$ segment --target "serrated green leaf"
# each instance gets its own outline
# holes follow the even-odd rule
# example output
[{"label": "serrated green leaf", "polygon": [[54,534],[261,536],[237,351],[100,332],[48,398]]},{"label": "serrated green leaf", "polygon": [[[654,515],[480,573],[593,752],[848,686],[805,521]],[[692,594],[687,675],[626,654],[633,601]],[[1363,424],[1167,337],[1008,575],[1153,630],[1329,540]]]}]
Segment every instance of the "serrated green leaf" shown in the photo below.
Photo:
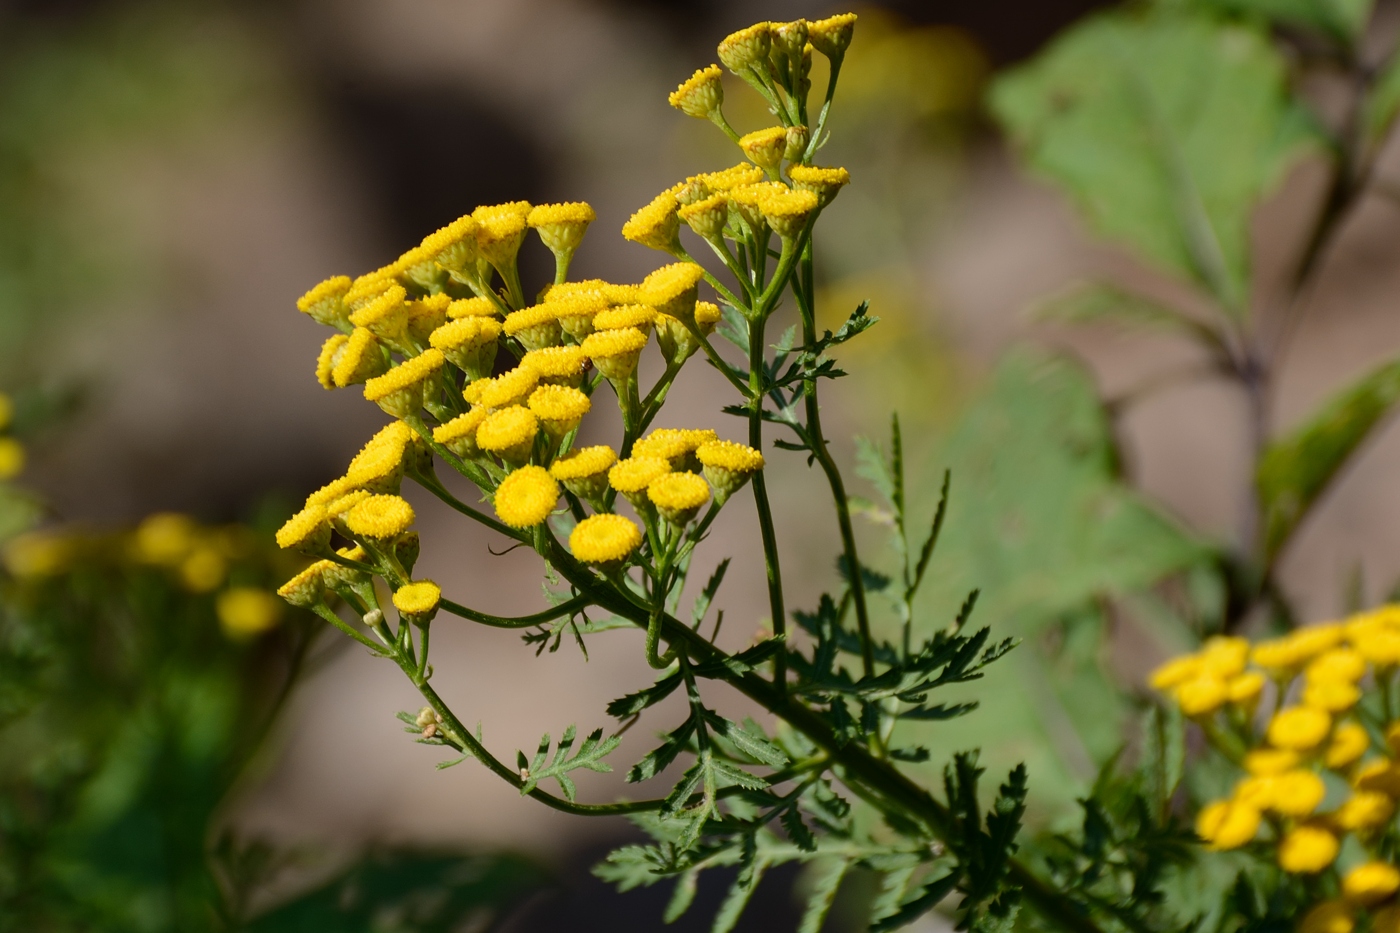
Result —
[{"label": "serrated green leaf", "polygon": [[710,933],[729,933],[734,927],[760,881],[767,866],[761,859],[754,859],[750,869],[740,873],[731,886],[717,913]]},{"label": "serrated green leaf", "polygon": [[647,780],[659,773],[669,766],[686,746],[687,741],[695,729],[695,720],[691,718],[674,730],[663,737],[663,744],[649,753],[629,770],[626,780],[631,783]]},{"label": "serrated green leaf", "polygon": [[612,701],[606,708],[609,715],[619,719],[626,719],[667,698],[683,681],[682,674],[676,672],[658,681],[648,688]]},{"label": "serrated green leaf", "polygon": [[789,760],[782,750],[757,731],[756,723],[750,729],[706,710],[706,720],[716,733],[731,744],[744,755],[758,762],[774,768],[782,768],[788,764]]},{"label": "serrated green leaf", "polygon": [[1381,365],[1332,398],[1299,427],[1270,444],[1258,463],[1257,487],[1264,518],[1265,551],[1270,559],[1276,556],[1332,480],[1400,398],[1400,360]]},{"label": "serrated green leaf", "polygon": [[663,921],[668,924],[673,923],[686,913],[692,904],[698,887],[699,870],[695,869],[681,874],[677,879],[676,884],[663,916]]},{"label": "serrated green leaf", "polygon": [[797,933],[820,933],[840,885],[850,866],[849,862],[843,859],[824,859],[813,862],[809,870],[810,884]]},{"label": "serrated green leaf", "polygon": [[1302,108],[1289,97],[1286,64],[1265,35],[1244,25],[1222,23],[1213,17],[1151,7],[1090,17],[1071,29],[1029,64],[1010,71],[993,86],[992,107],[1033,169],[1065,187],[1100,234],[1126,243],[1157,264],[1206,286],[1227,310],[1242,314],[1248,304],[1250,243],[1249,224],[1255,205],[1300,153],[1319,138]]},{"label": "serrated green leaf", "polygon": [[893,912],[871,923],[869,928],[872,933],[887,933],[906,925],[931,910],[952,892],[960,877],[960,873],[956,871],[951,872],[922,886],[913,897],[901,903]]},{"label": "serrated green leaf", "polygon": [[[523,796],[534,790],[541,781],[552,778],[558,782],[567,799],[573,801],[576,795],[576,785],[567,776],[568,772],[581,769],[607,773],[613,769],[602,759],[620,745],[620,738],[616,735],[603,740],[601,727],[589,734],[576,753],[570,756],[576,736],[576,726],[570,725],[564,732],[551,760],[545,765],[550,747],[550,737],[547,733],[541,740],[535,756],[526,767],[526,775],[520,791]],[[523,753],[518,752],[517,761],[523,763],[525,759]]]}]

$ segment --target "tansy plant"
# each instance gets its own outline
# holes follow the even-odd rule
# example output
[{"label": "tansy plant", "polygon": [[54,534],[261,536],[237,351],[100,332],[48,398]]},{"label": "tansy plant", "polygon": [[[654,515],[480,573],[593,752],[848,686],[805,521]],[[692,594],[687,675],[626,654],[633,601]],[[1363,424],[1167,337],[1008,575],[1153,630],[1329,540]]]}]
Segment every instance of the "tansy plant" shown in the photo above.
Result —
[{"label": "tansy plant", "polygon": [[[686,911],[704,868],[739,866],[714,928],[729,931],[767,868],[794,861],[810,867],[802,930],[820,929],[843,877],[857,867],[881,878],[871,911],[874,930],[896,929],[951,897],[964,923],[990,929],[1011,920],[1023,897],[1039,915],[1068,929],[1096,929],[1081,911],[1013,858],[1025,791],[1024,769],[1012,771],[986,813],[979,802],[976,756],[957,756],[938,795],[910,779],[901,767],[930,753],[892,741],[897,721],[937,721],[967,713],[972,706],[933,702],[935,688],[971,680],[1010,646],[965,628],[973,599],[918,638],[912,601],[930,565],[943,508],[922,535],[905,512],[898,434],[891,469],[903,624],[894,642],[877,639],[843,479],[823,433],[818,396],[821,381],[841,375],[827,353],[876,323],[862,304],[837,332],[817,332],[812,235],[824,209],[850,180],[845,169],[815,165],[856,18],[851,13],[815,22],[761,23],[729,36],[717,48],[722,64],[768,103],[777,125],[741,135],[725,120],[722,68],[701,68],[669,97],[682,113],[711,121],[736,144],[743,162],[679,182],[634,213],[622,236],[673,258],[636,284],[569,280],[568,266],[595,212],[585,203],[477,207],[380,270],[323,281],[300,299],[301,312],[334,330],[316,362],[316,378],[328,389],[356,385],[393,419],[279,531],[278,542],[319,558],[279,591],[404,671],[428,705],[401,716],[418,739],[475,759],[525,795],[575,815],[630,815],[654,840],[614,852],[598,871],[624,889],[676,878],[668,919]],[[571,773],[606,770],[620,739],[599,728],[581,738],[573,725],[511,762],[499,756],[434,689],[428,636],[441,613],[488,626],[529,630],[525,641],[556,646],[566,634],[580,642],[606,630],[634,631],[657,680],[609,704],[608,714],[629,725],[671,694],[684,694],[688,712],[626,775],[643,783],[678,763],[679,779],[659,796],[611,803],[580,802]],[[398,494],[407,478],[467,518],[541,555],[554,605],[528,617],[504,618],[451,600],[453,585],[413,577],[419,547],[413,507]],[[769,504],[764,452],[774,445],[818,465],[830,489],[841,545],[839,586],[793,612],[783,585],[778,534]],[[711,569],[689,612],[680,607],[697,546],[725,506],[746,507],[755,507],[766,571],[772,636],[735,655],[715,646],[721,619],[709,612],[729,561]],[[699,354],[726,379],[747,432],[743,443],[719,437],[718,425],[651,429],[681,368]],[[515,259],[532,229],[556,257],[555,278],[538,291],[522,282]],[[616,446],[576,446],[581,420],[611,396],[622,412]],[[717,714],[707,696],[719,684],[736,690],[772,716],[777,732]],[[476,486],[483,504],[462,501],[437,476],[444,466]],[[808,102],[813,57],[826,57],[828,80],[818,108]],[[638,373],[643,353],[659,353],[664,367],[649,386]],[[789,313],[793,326],[772,346],[768,327]],[[354,613],[347,619],[331,607],[332,594]],[[690,255],[702,243],[709,266]]]}]

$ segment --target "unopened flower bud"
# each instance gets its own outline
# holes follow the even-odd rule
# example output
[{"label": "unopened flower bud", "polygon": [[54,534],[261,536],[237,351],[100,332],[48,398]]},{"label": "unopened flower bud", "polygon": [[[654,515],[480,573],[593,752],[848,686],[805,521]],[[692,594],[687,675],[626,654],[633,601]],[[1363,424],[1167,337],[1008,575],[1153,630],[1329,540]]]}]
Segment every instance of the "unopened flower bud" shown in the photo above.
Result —
[{"label": "unopened flower bud", "polygon": [[723,64],[732,71],[742,75],[745,70],[756,64],[765,63],[770,49],[772,24],[768,22],[761,22],[731,34],[721,41],[717,49],[718,56]]},{"label": "unopened flower bud", "polygon": [[771,175],[776,172],[780,165],[787,147],[787,129],[781,126],[775,126],[749,133],[742,137],[738,144],[748,158],[755,164]]},{"label": "unopened flower bud", "polygon": [[806,126],[796,125],[787,128],[783,158],[791,162],[799,161],[805,153],[810,139],[810,132]]}]

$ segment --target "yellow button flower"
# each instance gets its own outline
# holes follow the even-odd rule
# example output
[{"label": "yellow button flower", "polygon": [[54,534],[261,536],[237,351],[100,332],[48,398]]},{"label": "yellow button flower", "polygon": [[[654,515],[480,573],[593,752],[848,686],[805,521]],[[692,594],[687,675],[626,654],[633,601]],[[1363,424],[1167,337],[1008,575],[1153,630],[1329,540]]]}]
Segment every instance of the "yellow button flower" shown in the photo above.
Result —
[{"label": "yellow button flower", "polygon": [[760,200],[758,206],[768,224],[781,238],[789,240],[799,235],[806,225],[809,218],[818,208],[818,198],[814,193],[800,190],[771,195]]},{"label": "yellow button flower", "polygon": [[679,221],[677,214],[679,203],[673,190],[669,189],[660,193],[646,205],[633,213],[622,229],[622,236],[628,240],[650,248],[674,254],[681,250],[678,237]]},{"label": "yellow button flower", "polygon": [[517,405],[496,411],[483,420],[476,432],[476,443],[481,449],[497,455],[506,462],[517,466],[526,462],[530,457],[539,428],[538,418],[525,407]]},{"label": "yellow button flower", "polygon": [[745,484],[752,474],[763,468],[764,460],[760,452],[744,445],[724,440],[718,440],[702,444],[695,451],[696,457],[702,466],[705,477],[713,487],[716,500],[721,505]]},{"label": "yellow button flower", "polygon": [[593,319],[593,326],[596,331],[605,331],[626,328],[635,328],[648,334],[657,316],[656,308],[645,304],[630,304],[616,306],[597,313]]},{"label": "yellow button flower", "polygon": [[351,287],[353,281],[347,276],[342,275],[326,279],[301,296],[297,302],[298,310],[306,314],[318,323],[345,330],[348,320],[348,310],[344,303],[344,297]]},{"label": "yellow button flower", "polygon": [[1207,673],[1201,673],[1191,680],[1179,686],[1175,692],[1175,697],[1184,715],[1195,718],[1210,716],[1222,707],[1228,700],[1228,688],[1225,680]]},{"label": "yellow button flower", "polygon": [[477,247],[481,256],[498,269],[506,268],[514,264],[516,256],[524,240],[527,229],[527,218],[531,209],[530,202],[518,201],[498,205],[480,206],[473,211],[472,217],[475,222],[475,228]]},{"label": "yellow button flower", "polygon": [[478,315],[462,317],[452,320],[433,330],[429,337],[429,344],[442,352],[447,359],[466,373],[470,379],[477,380],[489,375],[495,360],[499,338],[503,329],[501,323],[492,317]]},{"label": "yellow button flower", "polygon": [[421,250],[437,265],[460,278],[470,281],[476,278],[476,265],[478,254],[476,221],[471,215],[461,217],[424,238],[420,245]]},{"label": "yellow button flower", "polygon": [[640,545],[643,539],[642,532],[635,522],[623,516],[605,513],[587,517],[575,527],[569,538],[570,549],[576,558],[583,562],[607,567],[618,565]]},{"label": "yellow button flower", "polygon": [[688,225],[696,234],[709,241],[719,243],[728,219],[728,199],[724,193],[718,193],[679,208],[677,215],[680,220]]},{"label": "yellow button flower", "polygon": [[276,533],[276,541],[280,548],[295,549],[310,554],[318,554],[326,550],[331,532],[324,506],[314,505],[304,508],[289,519]]},{"label": "yellow button flower", "polygon": [[1356,867],[1344,876],[1342,882],[1342,894],[1347,901],[1364,906],[1371,906],[1387,899],[1400,890],[1400,869],[1387,863],[1373,861]]},{"label": "yellow button flower", "polygon": [[1355,706],[1361,698],[1361,691],[1354,683],[1341,680],[1330,680],[1316,681],[1309,679],[1301,696],[1301,701],[1304,705],[1317,708],[1334,714],[1343,712]]},{"label": "yellow button flower", "polygon": [[528,407],[533,412],[548,435],[557,440],[577,428],[583,417],[591,409],[591,402],[588,396],[578,389],[561,385],[544,385],[538,387],[530,396]]},{"label": "yellow button flower", "polygon": [[846,168],[829,168],[801,165],[789,166],[788,175],[796,189],[810,191],[817,196],[820,205],[824,207],[832,201],[841,188],[850,183],[850,174]]},{"label": "yellow button flower", "polygon": [[1334,730],[1333,737],[1324,754],[1324,765],[1334,770],[1343,770],[1360,760],[1370,745],[1369,735],[1364,727],[1356,723],[1343,723]]},{"label": "yellow button flower", "polygon": [[501,521],[512,527],[521,529],[533,527],[544,522],[557,504],[560,494],[558,485],[543,466],[525,466],[513,472],[502,481],[495,494],[494,504],[496,512]]},{"label": "yellow button flower", "polygon": [[587,356],[579,346],[561,346],[529,351],[521,358],[520,367],[534,370],[540,383],[566,385],[576,388],[580,385],[588,363]]},{"label": "yellow button flower", "polygon": [[1283,749],[1261,748],[1246,753],[1243,764],[1246,771],[1253,775],[1274,775],[1283,773],[1296,767],[1299,759],[1295,752]]},{"label": "yellow button flower", "polygon": [[492,379],[483,379],[468,386],[471,391],[468,400],[487,409],[502,409],[525,404],[538,385],[539,381],[539,373],[535,368],[523,365],[518,366]]},{"label": "yellow button flower", "polygon": [[716,65],[710,65],[698,70],[669,95],[668,100],[671,106],[688,115],[699,118],[708,118],[723,105],[723,90],[721,80],[722,70]]},{"label": "yellow button flower", "polygon": [[344,524],[354,535],[382,542],[386,542],[407,531],[414,522],[415,516],[411,505],[399,496],[389,495],[374,495],[362,501],[344,515]]},{"label": "yellow button flower", "polygon": [[377,338],[366,328],[356,327],[344,345],[335,350],[330,375],[335,387],[343,387],[364,382],[387,371],[389,367],[389,361]]},{"label": "yellow button flower", "polygon": [[550,473],[576,496],[595,503],[606,491],[608,470],[617,462],[616,453],[608,446],[600,445],[573,451],[552,463]]},{"label": "yellow button flower", "polygon": [[836,60],[842,58],[852,39],[854,26],[857,20],[857,15],[853,13],[845,13],[808,23],[808,40],[816,50],[831,59]]},{"label": "yellow button flower", "polygon": [[648,336],[634,327],[622,329],[596,332],[588,336],[580,347],[604,376],[616,383],[627,379],[636,370],[642,350],[648,342]]},{"label": "yellow button flower", "polygon": [[750,26],[729,35],[718,46],[717,53],[722,63],[733,72],[741,74],[751,66],[766,67],[766,61],[770,48],[772,23],[764,21]]},{"label": "yellow button flower", "polygon": [[434,428],[433,433],[434,440],[448,448],[459,457],[468,458],[475,456],[479,450],[476,440],[476,433],[482,422],[491,414],[488,409],[477,407],[468,412],[458,416],[445,423]]},{"label": "yellow button flower", "polygon": [[1294,707],[1282,711],[1274,716],[1267,729],[1267,739],[1272,746],[1299,751],[1308,751],[1316,747],[1326,739],[1331,726],[1331,718],[1326,712],[1310,707]]},{"label": "yellow button flower", "polygon": [[447,316],[450,321],[455,321],[475,317],[492,318],[496,317],[499,309],[490,299],[478,296],[469,298],[454,300],[448,305]]},{"label": "yellow button flower", "polygon": [[277,625],[284,607],[281,602],[271,593],[255,587],[233,587],[219,594],[215,602],[216,614],[222,629],[227,636],[234,639],[246,639],[262,633]]},{"label": "yellow button flower", "polygon": [[406,584],[394,591],[392,601],[396,609],[419,625],[431,620],[436,613],[441,597],[441,588],[430,579]]},{"label": "yellow button flower", "polygon": [[1326,794],[1326,790],[1323,780],[1315,773],[1309,770],[1297,769],[1269,778],[1272,784],[1269,808],[1283,815],[1293,817],[1302,817],[1313,813],[1322,802]]},{"label": "yellow button flower", "polygon": [[1195,678],[1200,673],[1200,658],[1194,653],[1170,659],[1154,669],[1149,678],[1149,683],[1152,688],[1159,691],[1167,691]]},{"label": "yellow button flower", "polygon": [[1340,647],[1331,649],[1323,653],[1309,663],[1305,669],[1305,674],[1310,682],[1339,681],[1354,683],[1365,675],[1367,665],[1363,655],[1351,648]]},{"label": "yellow button flower", "polygon": [[631,457],[619,461],[609,470],[608,477],[609,484],[628,499],[639,510],[644,509],[649,501],[646,497],[646,491],[651,482],[671,471],[669,462],[661,458],[653,457]]},{"label": "yellow button flower", "polygon": [[529,351],[559,345],[562,341],[562,331],[559,320],[559,305],[547,302],[528,307],[512,312],[505,318],[504,331],[508,336],[516,337]]},{"label": "yellow button flower", "polygon": [[1393,798],[1400,798],[1400,770],[1388,758],[1363,764],[1355,773],[1352,779],[1353,786],[1358,790],[1375,791],[1384,793]]},{"label": "yellow button flower", "polygon": [[698,511],[710,498],[710,486],[703,478],[693,473],[680,472],[663,475],[652,481],[647,488],[647,496],[663,519],[678,527],[683,526],[693,519]]},{"label": "yellow button flower", "polygon": [[317,381],[325,390],[331,390],[337,387],[333,377],[333,372],[342,355],[344,350],[349,341],[349,336],[342,333],[337,333],[326,340],[318,355],[315,372]]},{"label": "yellow button flower", "polygon": [[326,559],[313,563],[282,585],[276,594],[292,605],[302,608],[309,608],[323,602],[325,598],[326,583],[323,575],[325,570],[336,565]]},{"label": "yellow button flower", "polygon": [[567,260],[578,247],[588,227],[596,218],[595,210],[585,202],[571,202],[535,206],[527,216],[527,225],[535,229],[546,246],[567,265]]},{"label": "yellow button flower", "polygon": [[1246,667],[1250,649],[1248,640],[1237,637],[1216,636],[1206,641],[1199,654],[1202,673],[1225,679],[1241,674]]},{"label": "yellow button flower", "polygon": [[399,418],[405,418],[415,415],[423,406],[426,384],[444,365],[444,357],[440,350],[431,348],[416,356],[411,358],[385,373],[366,382],[364,392],[365,398],[376,403],[387,413]]},{"label": "yellow button flower", "polygon": [[1203,808],[1197,818],[1196,831],[1212,850],[1221,851],[1237,848],[1253,840],[1261,823],[1261,815],[1259,810],[1238,801],[1227,800],[1215,802]]},{"label": "yellow button flower", "polygon": [[1334,862],[1339,852],[1339,842],[1336,836],[1326,829],[1316,825],[1304,825],[1291,830],[1283,837],[1278,846],[1278,858],[1280,867],[1291,873],[1309,874],[1322,871]]},{"label": "yellow button flower", "polygon": [[1395,813],[1396,805],[1390,797],[1378,791],[1357,791],[1337,809],[1334,819],[1338,827],[1349,832],[1365,832],[1383,825],[1389,821]]},{"label": "yellow button flower", "polygon": [[1257,704],[1267,681],[1263,674],[1255,671],[1249,671],[1229,679],[1227,683],[1227,691],[1229,702],[1238,706],[1252,710]]},{"label": "yellow button flower", "polygon": [[703,268],[694,262],[680,262],[661,267],[649,273],[638,287],[637,296],[640,302],[654,307],[657,311],[685,321],[693,320],[698,287],[705,274]]}]

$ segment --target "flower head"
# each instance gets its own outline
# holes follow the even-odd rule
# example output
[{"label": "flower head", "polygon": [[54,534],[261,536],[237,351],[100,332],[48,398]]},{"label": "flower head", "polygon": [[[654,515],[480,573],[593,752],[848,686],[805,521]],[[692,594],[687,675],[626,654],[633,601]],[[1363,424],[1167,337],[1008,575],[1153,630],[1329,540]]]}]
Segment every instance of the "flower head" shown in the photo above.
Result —
[{"label": "flower head", "polygon": [[1391,797],[1378,791],[1357,791],[1338,808],[1334,816],[1337,826],[1345,831],[1365,833],[1387,823],[1395,815],[1396,806]]},{"label": "flower head", "polygon": [[318,323],[340,329],[348,329],[348,318],[349,312],[344,303],[344,297],[351,287],[353,281],[347,276],[340,275],[324,280],[300,297],[297,302],[298,310],[306,314]]},{"label": "flower head", "polygon": [[1225,680],[1208,673],[1201,673],[1179,686],[1175,692],[1175,697],[1184,715],[1197,719],[1210,716],[1226,704],[1229,698],[1228,686]]},{"label": "flower head", "polygon": [[1325,740],[1331,728],[1331,717],[1325,712],[1314,708],[1302,706],[1282,710],[1274,716],[1267,729],[1267,737],[1270,744],[1276,747],[1305,752],[1315,748]]},{"label": "flower head", "polygon": [[344,515],[344,522],[349,531],[356,536],[382,542],[387,542],[408,530],[415,520],[414,510],[407,501],[396,495],[373,495],[362,501]]},{"label": "flower head", "polygon": [[1217,801],[1205,807],[1198,816],[1195,828],[1198,836],[1207,843],[1208,847],[1215,850],[1227,850],[1237,848],[1251,841],[1255,836],[1261,823],[1261,814],[1258,809],[1233,800]]},{"label": "flower head", "polygon": [[1271,782],[1271,799],[1268,808],[1286,816],[1297,817],[1307,816],[1316,810],[1325,797],[1326,789],[1322,779],[1314,771],[1303,769],[1295,769],[1267,779]]},{"label": "flower head", "polygon": [[696,177],[714,192],[726,192],[734,188],[755,184],[763,181],[765,176],[763,170],[752,164],[745,162],[720,171],[702,174]]},{"label": "flower head", "polygon": [[515,528],[529,528],[543,523],[553,510],[560,496],[558,484],[545,468],[531,465],[522,467],[513,472],[502,481],[495,494],[494,503],[496,512],[501,521]]},{"label": "flower head", "polygon": [[349,341],[349,336],[342,333],[337,333],[328,338],[324,343],[318,355],[315,373],[317,381],[324,389],[330,390],[336,388],[332,373],[346,345]]},{"label": "flower head", "polygon": [[680,248],[678,236],[679,222],[677,215],[678,203],[675,192],[669,189],[657,195],[653,200],[633,214],[621,229],[624,238],[650,248],[676,254]]},{"label": "flower head", "polygon": [[381,375],[366,381],[364,393],[366,399],[377,403],[384,411],[398,418],[405,418],[416,414],[423,405],[426,382],[440,370],[444,362],[443,353],[433,347],[416,356],[411,358]]},{"label": "flower head", "polygon": [[516,337],[529,351],[559,345],[562,341],[562,335],[559,319],[559,305],[546,302],[512,312],[505,318],[504,330],[507,335]]},{"label": "flower head", "polygon": [[433,437],[436,442],[447,447],[460,457],[468,458],[476,455],[479,449],[476,442],[476,433],[481,424],[490,414],[490,410],[482,407],[475,407],[469,411],[450,420],[434,428]]},{"label": "flower head", "polygon": [[657,316],[657,309],[647,304],[619,305],[597,313],[593,319],[593,326],[598,332],[626,328],[635,328],[648,334]]},{"label": "flower head", "polygon": [[765,66],[771,43],[771,22],[760,22],[731,34],[721,41],[717,49],[718,56],[723,64],[732,71],[742,75],[745,70],[752,66]]},{"label": "flower head", "polygon": [[519,201],[497,205],[477,207],[473,212],[472,217],[476,224],[475,231],[477,246],[481,256],[498,269],[512,265],[524,239],[527,228],[527,218],[531,209],[529,202]]},{"label": "flower head", "polygon": [[534,206],[525,219],[529,227],[536,229],[545,245],[557,256],[571,256],[580,243],[588,226],[596,219],[596,213],[591,206],[583,202],[572,202]]},{"label": "flower head", "polygon": [[529,351],[522,358],[519,365],[535,372],[541,384],[567,385],[576,387],[581,383],[588,361],[586,354],[577,346],[561,346]]},{"label": "flower head", "polygon": [[816,195],[820,206],[824,207],[831,202],[842,187],[849,183],[850,177],[848,170],[844,168],[827,168],[803,165],[791,165],[788,170],[788,175],[795,189],[809,191]]},{"label": "flower head", "polygon": [[495,378],[478,380],[468,387],[471,393],[467,400],[486,409],[502,409],[524,404],[539,384],[539,375],[536,369],[521,364]]},{"label": "flower head", "polygon": [[423,239],[420,249],[437,264],[450,272],[469,279],[475,277],[475,267],[478,255],[477,240],[477,225],[474,218],[470,215],[461,217]]},{"label": "flower head", "polygon": [[1268,669],[1286,672],[1300,668],[1315,657],[1336,646],[1343,640],[1343,628],[1335,624],[1322,624],[1299,629],[1282,638],[1261,642],[1252,649],[1251,658],[1255,664]]},{"label": "flower head", "polygon": [[792,239],[801,233],[811,215],[818,207],[818,196],[812,192],[799,190],[771,194],[759,200],[758,205],[765,219],[775,232],[785,239]]},{"label": "flower head", "polygon": [[1365,675],[1367,666],[1365,658],[1353,648],[1339,647],[1324,652],[1306,665],[1305,674],[1309,682],[1333,681],[1351,683],[1358,681]]},{"label": "flower head", "polygon": [[614,381],[625,380],[635,371],[642,351],[648,340],[647,334],[635,328],[624,328],[613,330],[596,332],[588,336],[580,347],[603,375]]},{"label": "flower head", "polygon": [[[1346,903],[1335,900],[1328,900],[1320,903],[1308,911],[1302,919],[1298,927],[1299,933],[1351,933],[1356,928],[1351,908]],[[1377,933],[1381,933],[1380,928],[1376,927]]]},{"label": "flower head", "polygon": [[539,428],[538,419],[531,411],[519,404],[492,412],[476,430],[476,443],[481,449],[495,454],[508,463],[518,465],[525,463],[529,459]]},{"label": "flower head", "polygon": [[673,471],[695,471],[701,468],[694,455],[700,445],[719,440],[712,429],[683,429],[659,428],[634,443],[632,456],[658,457],[669,461]]},{"label": "flower head", "polygon": [[1246,754],[1243,764],[1245,769],[1249,774],[1259,776],[1270,776],[1283,773],[1296,767],[1299,760],[1297,753],[1283,749],[1261,748],[1252,750]]},{"label": "flower head", "polygon": [[1327,829],[1317,825],[1302,825],[1288,832],[1279,843],[1278,850],[1279,866],[1288,872],[1306,874],[1319,872],[1331,865],[1336,858],[1340,848],[1338,838]]},{"label": "flower head", "polygon": [[293,549],[310,554],[320,554],[328,548],[330,534],[330,528],[326,511],[322,505],[310,505],[293,515],[276,533],[276,542],[282,549]]},{"label": "flower head", "polygon": [[716,440],[700,445],[696,450],[696,456],[702,466],[705,477],[714,489],[716,501],[722,505],[730,496],[744,485],[752,474],[763,468],[764,460],[761,453],[747,446],[724,440]]},{"label": "flower head", "polygon": [[689,320],[693,318],[699,282],[704,278],[704,268],[693,262],[678,262],[661,267],[648,274],[638,288],[638,297],[641,302],[654,307],[657,311],[682,320]]},{"label": "flower head", "polygon": [[834,61],[842,58],[851,41],[857,17],[855,13],[845,13],[808,23],[808,40],[816,50]]},{"label": "flower head", "polygon": [[393,592],[392,601],[398,611],[419,624],[429,621],[436,612],[441,598],[441,588],[429,579],[405,584]]},{"label": "flower head", "polygon": [[230,588],[219,594],[215,602],[215,609],[221,628],[228,637],[235,639],[251,638],[276,626],[285,607],[272,593],[257,587],[238,586]]},{"label": "flower head", "polygon": [[530,396],[528,406],[539,420],[541,425],[550,436],[557,439],[574,430],[591,407],[591,402],[588,396],[576,388],[560,385],[541,385]]},{"label": "flower head", "polygon": [[472,317],[496,317],[498,310],[496,304],[486,297],[472,297],[453,301],[448,305],[447,312],[448,319],[453,321]]},{"label": "flower head", "polygon": [[460,368],[473,380],[480,379],[488,375],[495,361],[498,339],[502,331],[502,325],[495,317],[469,316],[452,320],[435,329],[429,337],[429,344],[442,352],[447,359]]},{"label": "flower head", "polygon": [[776,172],[782,161],[787,145],[787,128],[780,126],[775,126],[745,134],[739,141],[739,146],[751,161],[766,172],[772,174]]},{"label": "flower head", "polygon": [[1400,869],[1387,863],[1374,861],[1357,866],[1345,875],[1342,882],[1342,894],[1347,901],[1364,906],[1374,905],[1390,897],[1400,890]]},{"label": "flower head", "polygon": [[324,577],[324,572],[327,568],[336,566],[330,561],[322,560],[313,563],[278,588],[277,595],[292,605],[301,608],[308,608],[317,605],[325,600],[326,583]]},{"label": "flower head", "polygon": [[394,421],[375,434],[351,461],[346,473],[346,479],[354,485],[380,492],[396,492],[403,472],[405,451],[416,435],[403,421]]},{"label": "flower head", "polygon": [[650,504],[646,494],[647,487],[656,479],[671,471],[669,462],[661,458],[653,457],[634,457],[618,461],[608,472],[608,481],[610,486],[623,495],[640,511],[647,509]]},{"label": "flower head", "polygon": [[636,523],[623,516],[606,513],[591,516],[580,522],[570,534],[569,543],[570,549],[577,559],[586,563],[607,567],[620,565],[642,542],[642,532]]},{"label": "flower head", "polygon": [[339,387],[362,383],[387,371],[389,362],[377,339],[368,328],[355,327],[345,344],[334,351],[330,375],[334,384]]},{"label": "flower head", "polygon": [[698,511],[710,498],[710,485],[701,477],[693,473],[666,473],[652,481],[647,487],[647,496],[663,519],[677,526],[683,526],[693,519]]},{"label": "flower head", "polygon": [[380,294],[352,313],[349,318],[351,325],[368,329],[379,338],[391,342],[398,340],[405,334],[407,323],[406,291],[401,285],[391,285]]},{"label": "flower head", "polygon": [[718,193],[679,208],[677,215],[680,220],[684,222],[698,235],[711,242],[719,242],[728,219],[728,198],[722,193]]},{"label": "flower head", "polygon": [[669,95],[668,100],[670,105],[688,115],[699,118],[708,118],[723,105],[722,73],[720,67],[712,64],[698,70]]},{"label": "flower head", "polygon": [[555,461],[550,467],[550,473],[575,495],[592,502],[598,500],[607,488],[607,472],[617,461],[617,454],[606,444],[575,450]]},{"label": "flower head", "polygon": [[1369,735],[1364,727],[1356,723],[1347,723],[1337,726],[1324,754],[1324,765],[1334,770],[1344,770],[1360,760],[1370,745]]}]

